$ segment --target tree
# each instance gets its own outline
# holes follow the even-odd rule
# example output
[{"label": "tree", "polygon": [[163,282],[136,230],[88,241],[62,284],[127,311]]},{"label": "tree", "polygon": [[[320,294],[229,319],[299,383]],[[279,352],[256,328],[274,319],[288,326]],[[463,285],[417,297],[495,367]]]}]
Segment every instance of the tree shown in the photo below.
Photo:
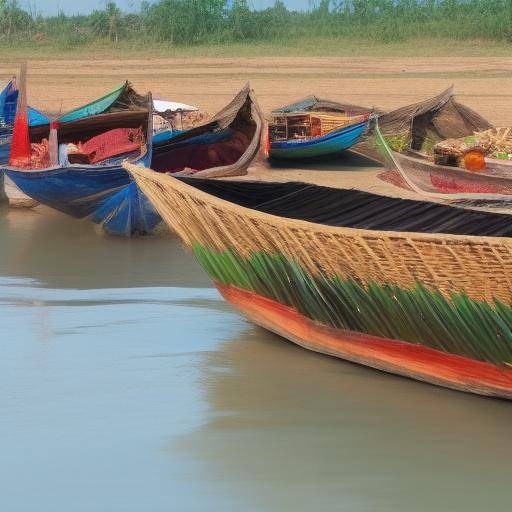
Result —
[{"label": "tree", "polygon": [[117,6],[115,2],[109,2],[106,6],[106,12],[108,17],[109,27],[109,38],[117,43],[118,43],[119,39],[119,33],[122,14],[120,10]]}]

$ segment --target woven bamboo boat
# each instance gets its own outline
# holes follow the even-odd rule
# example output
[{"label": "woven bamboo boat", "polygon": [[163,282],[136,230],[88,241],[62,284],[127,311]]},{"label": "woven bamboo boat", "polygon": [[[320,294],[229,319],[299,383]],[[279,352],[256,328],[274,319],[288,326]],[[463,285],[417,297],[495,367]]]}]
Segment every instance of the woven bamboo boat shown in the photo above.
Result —
[{"label": "woven bamboo boat", "polygon": [[127,169],[167,223],[194,253],[226,300],[256,323],[306,348],[399,375],[466,392],[512,399],[512,226],[508,215],[470,210],[427,202],[388,198],[358,191],[333,189],[300,183],[265,183],[178,179],[128,164]]}]

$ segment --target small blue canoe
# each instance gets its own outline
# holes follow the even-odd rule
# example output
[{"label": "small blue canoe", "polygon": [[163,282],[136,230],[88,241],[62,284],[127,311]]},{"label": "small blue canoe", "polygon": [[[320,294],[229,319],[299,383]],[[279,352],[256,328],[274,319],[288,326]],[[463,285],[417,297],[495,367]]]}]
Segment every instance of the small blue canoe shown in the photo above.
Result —
[{"label": "small blue canoe", "polygon": [[307,159],[321,157],[333,157],[337,156],[357,143],[368,128],[369,121],[367,120],[362,122],[335,130],[323,136],[313,138],[304,140],[299,140],[278,141],[271,143],[269,157],[279,159]]},{"label": "small blue canoe", "polygon": [[357,143],[368,129],[371,115],[371,111],[366,108],[324,100],[313,96],[287,106],[272,111],[272,120],[269,124],[269,142],[268,155],[270,159],[283,159],[304,160],[324,157],[336,157]]}]

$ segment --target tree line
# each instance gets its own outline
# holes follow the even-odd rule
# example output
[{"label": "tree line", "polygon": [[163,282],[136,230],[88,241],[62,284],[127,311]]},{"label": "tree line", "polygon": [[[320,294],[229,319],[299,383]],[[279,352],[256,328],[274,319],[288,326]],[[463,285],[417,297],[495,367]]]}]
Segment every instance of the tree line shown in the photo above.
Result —
[{"label": "tree line", "polygon": [[33,3],[32,12],[23,9],[17,0],[0,0],[0,44],[30,44],[53,43],[64,46],[76,46],[100,41],[115,45],[124,39],[136,42],[184,46],[204,44],[267,42],[304,42],[317,38],[346,38],[388,42],[413,38],[436,37],[512,41],[512,0],[319,0],[306,12],[289,10],[281,0],[277,0],[272,7],[262,10],[253,10],[247,0],[161,0],[142,3],[139,12],[124,13],[114,2],[109,2],[104,9],[94,11],[90,14],[69,16],[62,13],[55,16],[43,16],[37,12],[37,2]]}]

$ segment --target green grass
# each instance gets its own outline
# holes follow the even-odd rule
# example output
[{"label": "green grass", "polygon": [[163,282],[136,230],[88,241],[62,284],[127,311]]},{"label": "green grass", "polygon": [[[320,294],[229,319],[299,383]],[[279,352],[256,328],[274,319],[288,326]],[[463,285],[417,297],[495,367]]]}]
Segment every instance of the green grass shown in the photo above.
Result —
[{"label": "green grass", "polygon": [[138,58],[155,58],[174,57],[178,58],[197,57],[244,57],[253,58],[273,56],[305,56],[407,58],[417,57],[421,58],[436,57],[509,57],[512,50],[511,45],[505,42],[481,40],[426,39],[420,38],[392,43],[386,43],[364,40],[340,38],[312,38],[307,41],[267,42],[228,43],[224,44],[204,44],[189,46],[174,46],[167,43],[155,43],[132,41],[122,41],[116,45],[108,41],[101,40],[78,47],[61,44],[52,41],[36,44],[28,41],[9,44],[0,41],[0,61],[38,60],[79,58],[86,59],[112,58],[123,59]]},{"label": "green grass", "polygon": [[419,283],[407,290],[394,285],[382,285],[374,283],[361,284],[351,279],[342,279],[337,276],[311,275],[297,263],[279,254],[254,253],[251,258],[245,259],[232,250],[219,253],[196,244],[193,250],[199,262],[211,277],[224,285],[233,285],[256,293],[292,307],[307,317],[328,326],[419,344],[431,348],[499,365],[512,364],[512,307],[496,299],[491,305],[485,301],[474,301],[463,294],[453,293],[449,301],[437,291],[427,289]]}]

